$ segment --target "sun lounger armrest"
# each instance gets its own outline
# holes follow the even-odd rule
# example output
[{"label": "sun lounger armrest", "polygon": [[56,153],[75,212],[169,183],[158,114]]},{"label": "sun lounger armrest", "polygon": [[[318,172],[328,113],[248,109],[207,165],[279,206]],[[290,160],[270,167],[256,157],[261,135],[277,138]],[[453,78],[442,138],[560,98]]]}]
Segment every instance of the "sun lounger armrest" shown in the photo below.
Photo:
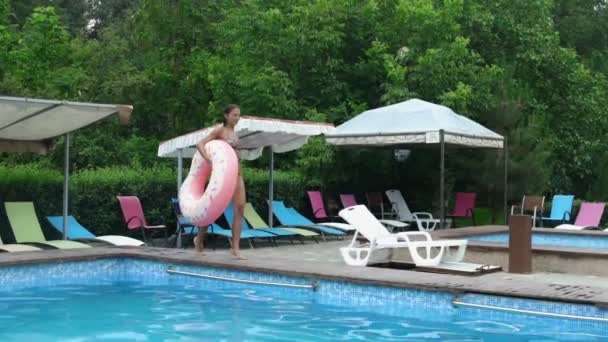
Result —
[{"label": "sun lounger armrest", "polygon": [[400,221],[387,219],[382,219],[378,220],[384,225],[386,226],[386,225],[397,228],[404,228],[409,226],[409,224]]},{"label": "sun lounger armrest", "polygon": [[433,242],[442,243],[443,243],[449,246],[464,246],[468,245],[468,240],[460,239],[455,239],[451,240],[436,240]]},{"label": "sun lounger armrest", "polygon": [[474,217],[474,215],[473,208],[467,208],[466,211],[467,214],[471,216],[469,217]]},{"label": "sun lounger armrest", "polygon": [[416,218],[414,219],[427,220],[432,220],[433,218],[432,214],[427,212],[416,212],[411,214]]},{"label": "sun lounger armrest", "polygon": [[128,227],[131,222],[132,221],[137,220],[138,224],[139,222],[139,227],[144,227],[144,224],[140,217],[136,216],[132,216],[134,217],[129,218],[126,223]]},{"label": "sun lounger armrest", "polygon": [[[390,202],[390,214],[396,216],[398,215],[398,207],[396,203],[394,202]],[[381,204],[382,209],[384,212],[384,205]],[[386,214],[388,214],[387,212]]]},{"label": "sun lounger armrest", "polygon": [[521,208],[521,205],[513,205],[511,206],[511,210],[510,214],[513,215],[514,215],[515,211],[517,208]]},{"label": "sun lounger armrest", "polygon": [[401,236],[398,234],[381,234],[374,237],[374,238],[369,241],[371,246],[377,245],[377,241],[381,241],[385,238],[397,238],[397,241],[399,241],[399,238],[402,237],[404,241],[401,241],[409,244],[410,243],[409,238]]},{"label": "sun lounger armrest", "polygon": [[468,244],[468,240],[456,239],[452,240],[444,240],[422,241],[413,241],[408,244],[415,245],[419,245],[426,246],[424,245],[435,246],[444,246],[448,247],[461,246],[465,246]]},{"label": "sun lounger armrest", "polygon": [[468,242],[467,240],[437,240],[428,242],[422,241],[417,241],[409,242],[408,244],[410,247],[415,249],[419,248],[448,247],[446,248],[452,247],[456,247],[467,246]]},{"label": "sun lounger armrest", "polygon": [[414,242],[409,239],[413,236],[420,236],[424,237],[424,240],[415,240],[418,241],[432,241],[430,234],[424,231],[420,231],[416,232],[403,232],[395,234],[392,236],[397,236],[398,239],[401,238],[405,240],[407,242]]}]

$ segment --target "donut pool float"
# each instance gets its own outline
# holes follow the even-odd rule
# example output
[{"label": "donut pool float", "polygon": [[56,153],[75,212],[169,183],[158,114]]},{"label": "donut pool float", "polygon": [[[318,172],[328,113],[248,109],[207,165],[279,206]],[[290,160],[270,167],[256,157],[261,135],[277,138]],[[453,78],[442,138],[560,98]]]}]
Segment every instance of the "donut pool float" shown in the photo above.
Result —
[{"label": "donut pool float", "polygon": [[[212,162],[211,164],[204,159],[197,150],[194,154],[189,172],[181,187],[178,195],[180,208],[183,215],[191,224],[201,227],[206,227],[212,223],[220,217],[229,204],[235,191],[238,174],[238,161],[235,151],[229,144],[222,140],[212,140],[205,145],[205,149]],[[208,180],[209,186],[205,187]]]}]

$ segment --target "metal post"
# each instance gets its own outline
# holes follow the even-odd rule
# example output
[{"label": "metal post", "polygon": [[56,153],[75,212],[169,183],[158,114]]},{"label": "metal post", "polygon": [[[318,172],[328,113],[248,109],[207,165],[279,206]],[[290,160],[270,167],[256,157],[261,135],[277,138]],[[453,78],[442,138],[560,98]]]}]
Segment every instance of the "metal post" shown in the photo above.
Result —
[{"label": "metal post", "polygon": [[508,197],[508,152],[507,139],[505,136],[503,144],[504,166],[504,196],[503,200],[504,208],[503,207],[504,211],[505,224],[509,225],[508,224],[508,203],[507,205]]},{"label": "metal post", "polygon": [[269,208],[268,215],[268,224],[271,228],[273,225],[273,211],[272,202],[273,204],[274,180],[273,176],[274,170],[274,153],[271,145],[270,150],[270,157],[269,180],[269,186],[268,190],[269,192],[268,199],[269,197],[268,208]]},{"label": "metal post", "polygon": [[178,194],[181,187],[183,179],[183,149],[179,147],[178,151],[177,168],[177,186]]},{"label": "metal post", "polygon": [[[183,169],[183,149],[179,148],[177,152],[178,152],[177,164],[177,195],[179,198],[179,193],[182,183],[183,174],[182,176]],[[176,247],[181,249],[182,245],[182,233],[179,220],[178,218],[177,224],[177,228]]]},{"label": "metal post", "polygon": [[440,228],[445,228],[445,200],[444,196],[445,178],[444,180],[445,172],[445,147],[444,130],[439,130],[440,138],[440,195]]},{"label": "metal post", "polygon": [[69,196],[69,163],[70,157],[69,159],[70,141],[70,135],[68,132],[65,136],[64,157],[64,173],[63,196],[63,240],[67,240],[68,232],[68,224],[67,224]]}]

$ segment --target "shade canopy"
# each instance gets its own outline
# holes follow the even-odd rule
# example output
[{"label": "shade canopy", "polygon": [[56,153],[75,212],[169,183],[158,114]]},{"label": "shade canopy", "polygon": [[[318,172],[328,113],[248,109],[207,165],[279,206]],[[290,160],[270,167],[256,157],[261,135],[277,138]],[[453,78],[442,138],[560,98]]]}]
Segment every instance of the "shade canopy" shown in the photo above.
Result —
[{"label": "shade canopy", "polygon": [[69,198],[69,164],[70,132],[80,129],[114,114],[118,114],[122,126],[127,124],[133,109],[131,105],[118,105],[87,103],[63,101],[0,96],[0,152],[32,152],[44,154],[49,150],[51,139],[58,136],[65,135],[64,183],[63,190],[63,240],[67,239],[69,227],[67,223]]},{"label": "shade canopy", "polygon": [[[309,137],[333,132],[335,128],[332,124],[306,121],[296,121],[246,116],[242,116],[236,127],[236,132],[239,137],[239,155],[241,159],[252,160],[261,156],[264,147],[272,147],[273,152],[280,153],[291,151],[299,148],[304,145]],[[158,157],[178,157],[179,151],[182,150],[182,157],[191,158],[196,150],[195,145],[219,125],[216,125],[173,138],[160,143],[158,150]]]},{"label": "shade canopy", "polygon": [[99,104],[37,99],[0,96],[0,152],[27,152],[46,153],[50,145],[50,139],[77,130],[114,114],[118,114],[122,125],[128,123],[133,107],[126,105]]},{"label": "shade canopy", "polygon": [[416,99],[413,99],[399,103],[366,111],[338,126],[334,132],[326,135],[327,143],[338,145],[379,146],[420,144],[440,144],[440,132],[443,131],[445,143],[470,147],[493,148],[503,148],[504,137],[490,130],[470,119],[456,113],[447,107]]},{"label": "shade canopy", "polygon": [[334,145],[351,146],[411,146],[431,144],[440,146],[440,175],[439,194],[441,228],[445,226],[446,203],[445,198],[445,151],[447,145],[453,145],[478,148],[486,148],[503,149],[505,161],[504,166],[504,179],[505,183],[504,206],[506,213],[507,169],[507,156],[504,137],[492,131],[470,119],[456,113],[448,107],[431,103],[418,99],[412,99],[399,103],[366,111],[337,127],[334,132],[326,135],[327,142]]}]

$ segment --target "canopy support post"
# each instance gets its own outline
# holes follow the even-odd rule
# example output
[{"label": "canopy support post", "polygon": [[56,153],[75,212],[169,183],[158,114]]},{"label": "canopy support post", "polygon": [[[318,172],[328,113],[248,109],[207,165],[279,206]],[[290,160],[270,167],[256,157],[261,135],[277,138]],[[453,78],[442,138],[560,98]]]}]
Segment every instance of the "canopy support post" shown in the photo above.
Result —
[{"label": "canopy support post", "polygon": [[445,143],[444,130],[439,130],[440,138],[440,227],[443,228],[445,227],[445,197],[444,199],[445,193],[445,153]]},{"label": "canopy support post", "polygon": [[[182,184],[183,174],[182,176],[183,170],[183,149],[179,148],[177,152],[178,152],[177,164],[177,195],[179,199],[179,192]],[[180,223],[178,217],[177,226],[176,248],[181,248],[182,246],[182,232]]]},{"label": "canopy support post", "polygon": [[268,200],[269,198],[268,205],[268,223],[269,227],[273,228],[273,209],[272,202],[273,204],[274,180],[274,152],[272,146],[270,148],[270,155],[269,178],[269,184],[268,193],[269,191]]},{"label": "canopy support post", "polygon": [[503,142],[504,146],[503,145],[504,165],[504,197],[503,199],[505,223],[506,224],[508,225],[508,207],[507,203],[508,199],[508,152],[507,137],[505,137]]},{"label": "canopy support post", "polygon": [[70,133],[65,134],[64,159],[64,173],[63,196],[63,240],[67,240],[68,234],[68,215],[69,193],[69,177],[70,145]]}]

